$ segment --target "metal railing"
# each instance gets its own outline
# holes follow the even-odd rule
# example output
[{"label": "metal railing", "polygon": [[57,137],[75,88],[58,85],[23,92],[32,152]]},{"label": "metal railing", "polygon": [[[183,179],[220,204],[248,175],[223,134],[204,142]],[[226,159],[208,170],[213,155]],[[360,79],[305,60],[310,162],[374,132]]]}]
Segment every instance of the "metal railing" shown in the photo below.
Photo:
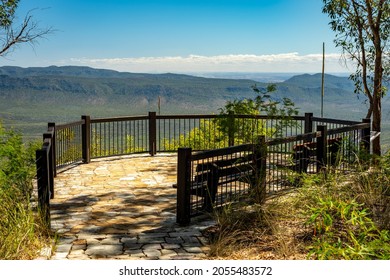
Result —
[{"label": "metal railing", "polygon": [[[189,223],[191,218],[219,207],[232,200],[238,199],[247,193],[253,188],[261,188],[256,191],[268,195],[298,186],[295,181],[298,173],[314,173],[331,168],[336,168],[343,171],[351,170],[362,153],[370,153],[370,120],[366,119],[361,123],[352,123],[345,125],[338,123],[336,128],[328,129],[326,125],[317,125],[317,131],[263,141],[256,144],[250,144],[196,153],[189,149],[179,149],[178,154],[177,195],[177,222],[184,225]],[[229,170],[245,170],[231,180],[226,180],[226,173],[225,168],[229,165]],[[248,152],[253,154],[256,159],[253,163],[248,163],[253,168],[243,167],[243,160]],[[254,182],[250,179],[256,169],[263,176],[257,176]],[[204,164],[208,166],[215,166],[215,171],[211,172],[209,168],[205,173]],[[212,208],[204,206],[207,201],[212,202]],[[206,180],[199,180],[200,176],[207,176]],[[210,175],[215,182],[209,180]],[[312,125],[307,124],[307,129]],[[229,162],[225,164],[220,162]]]},{"label": "metal railing", "polygon": [[[255,142],[260,135],[264,135],[268,151],[264,170],[267,174],[265,182],[267,193],[271,193],[290,186],[289,175],[297,169],[296,162],[303,159],[294,158],[297,147],[304,146],[309,142],[315,143],[315,156],[311,156],[306,172],[315,172],[323,165],[335,160],[330,153],[320,152],[329,149],[327,143],[332,139],[337,139],[339,147],[336,154],[342,159],[340,166],[347,170],[364,143],[365,150],[369,151],[370,120],[363,120],[363,123],[314,117],[312,113],[307,113],[303,116],[297,116],[289,118],[275,116],[247,115],[159,115],[150,111],[148,115],[110,118],[100,118],[92,119],[88,116],[82,116],[80,121],[59,125],[48,123],[48,132],[44,134],[43,148],[37,151],[37,168],[38,188],[42,189],[41,204],[43,210],[50,207],[45,190],[49,187],[50,197],[54,195],[54,177],[59,169],[81,163],[89,163],[91,159],[139,153],[148,153],[153,156],[158,152],[176,152],[180,148],[189,147],[194,151],[203,151],[221,149]],[[224,200],[217,198],[221,205]],[[222,197],[232,196],[226,194]],[[292,158],[296,163],[291,163]]]},{"label": "metal railing", "polygon": [[145,116],[139,116],[92,119],[88,116],[82,116],[81,121],[58,125],[49,122],[49,127],[53,127],[55,135],[54,147],[55,151],[55,163],[56,169],[83,162],[88,163],[91,159],[105,157],[147,152],[154,156],[157,152],[175,152],[178,148],[191,146],[195,150],[207,150],[237,145],[254,141],[257,135],[266,135],[270,137],[281,137],[303,133],[305,126],[305,117],[292,117],[290,121],[277,117],[237,115],[157,115],[154,111]]}]

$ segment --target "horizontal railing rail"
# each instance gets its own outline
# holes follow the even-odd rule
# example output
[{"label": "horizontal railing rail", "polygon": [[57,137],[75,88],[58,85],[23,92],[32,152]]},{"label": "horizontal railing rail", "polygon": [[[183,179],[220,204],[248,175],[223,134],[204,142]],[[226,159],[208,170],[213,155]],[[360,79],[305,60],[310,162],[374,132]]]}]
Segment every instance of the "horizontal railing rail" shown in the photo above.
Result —
[{"label": "horizontal railing rail", "polygon": [[[54,145],[56,169],[83,162],[87,163],[92,159],[96,158],[148,152],[153,155],[159,152],[175,152],[180,147],[186,147],[190,146],[195,150],[199,151],[222,148],[249,142],[253,142],[258,135],[266,135],[267,140],[292,137],[312,132],[319,125],[327,125],[329,129],[342,129],[342,127],[358,124],[360,122],[314,117],[310,112],[303,116],[292,116],[286,123],[286,118],[281,116],[247,115],[224,115],[208,114],[202,115],[198,114],[190,115],[158,115],[152,111],[149,115],[139,116],[124,116],[109,118],[97,118],[93,119],[84,115],[80,121],[58,125],[51,123],[55,130],[55,141]],[[225,122],[225,130],[221,129],[221,120],[226,120],[234,125],[230,127]]]}]

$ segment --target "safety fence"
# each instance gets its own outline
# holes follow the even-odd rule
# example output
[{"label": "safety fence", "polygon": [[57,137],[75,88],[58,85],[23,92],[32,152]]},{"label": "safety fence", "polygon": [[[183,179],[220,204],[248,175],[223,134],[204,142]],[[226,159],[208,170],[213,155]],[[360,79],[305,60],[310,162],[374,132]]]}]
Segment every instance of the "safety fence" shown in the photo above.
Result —
[{"label": "safety fence", "polygon": [[[333,163],[344,169],[348,169],[355,156],[361,149],[361,143],[365,143],[365,149],[369,152],[369,144],[370,120],[364,120],[363,123],[314,117],[312,113],[307,113],[303,116],[290,117],[251,115],[159,115],[150,111],[148,115],[110,118],[93,118],[83,115],[79,121],[63,124],[48,123],[48,132],[44,134],[43,148],[37,151],[37,172],[38,186],[42,193],[50,193],[41,196],[43,209],[49,208],[48,197],[54,197],[54,178],[59,170],[80,163],[89,163],[92,159],[140,153],[148,153],[152,156],[159,152],[178,152],[178,148],[191,148],[191,153],[227,149],[227,156],[236,157],[242,153],[241,159],[247,160],[257,154],[251,147],[257,143],[259,136],[263,136],[267,149],[266,161],[263,165],[266,176],[265,185],[268,194],[288,186],[290,172],[316,172],[321,164]],[[225,194],[216,195],[216,201],[222,205],[227,197],[236,197],[238,193],[249,191],[249,184],[244,179],[245,187],[238,185],[241,179],[227,182]],[[196,198],[200,201],[191,204],[189,208],[210,208],[203,200],[208,199],[206,195]],[[237,167],[229,166],[225,163],[224,172],[231,172]],[[231,148],[237,146],[245,149],[239,152]],[[320,154],[321,150],[330,150],[334,152]],[[190,216],[197,215],[200,211],[194,210]],[[188,176],[197,176],[192,170]],[[197,162],[191,169],[196,171]],[[252,163],[246,162],[246,168]],[[233,178],[236,174],[228,174]],[[204,171],[205,175],[211,175]]]},{"label": "safety fence", "polygon": [[182,148],[178,150],[177,193],[177,222],[184,225],[189,223],[192,217],[205,213],[210,212],[227,204],[241,199],[248,195],[264,198],[268,195],[298,186],[295,180],[303,173],[316,173],[329,168],[336,168],[341,171],[351,171],[361,155],[370,151],[370,120],[365,120],[364,122],[345,126],[338,125],[334,128],[328,130],[327,125],[317,125],[317,131],[265,141],[265,137],[260,137],[256,143],[200,152],[193,152],[191,148]]}]

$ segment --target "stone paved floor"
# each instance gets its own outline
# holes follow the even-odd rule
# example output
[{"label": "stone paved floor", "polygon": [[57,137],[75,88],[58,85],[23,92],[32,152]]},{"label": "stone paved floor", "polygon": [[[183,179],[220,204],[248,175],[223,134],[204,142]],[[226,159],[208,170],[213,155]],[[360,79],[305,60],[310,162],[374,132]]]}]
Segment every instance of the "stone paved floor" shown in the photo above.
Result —
[{"label": "stone paved floor", "polygon": [[146,155],[136,155],[124,157],[95,160],[88,164],[80,165],[58,174],[55,180],[55,197],[51,202],[51,209],[52,227],[60,236],[57,247],[51,259],[59,260],[64,259],[196,259],[201,259],[205,257],[209,249],[207,239],[203,237],[201,231],[214,223],[210,220],[200,221],[188,227],[180,227],[175,223],[176,191],[171,185],[176,182],[176,174],[177,156],[173,154],[159,154],[153,157]]}]

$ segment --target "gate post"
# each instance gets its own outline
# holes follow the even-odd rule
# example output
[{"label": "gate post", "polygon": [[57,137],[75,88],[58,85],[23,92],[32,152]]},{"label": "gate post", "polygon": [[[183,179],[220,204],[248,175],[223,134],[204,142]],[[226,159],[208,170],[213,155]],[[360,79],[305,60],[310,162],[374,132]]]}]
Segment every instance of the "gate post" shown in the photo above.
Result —
[{"label": "gate post", "polygon": [[156,112],[149,112],[149,152],[151,156],[154,156],[156,153],[156,131],[157,127],[156,122]]},{"label": "gate post", "polygon": [[179,148],[178,151],[177,179],[177,223],[181,225],[188,225],[190,222],[190,213],[191,215],[190,206],[190,198],[191,176],[192,172],[191,167],[191,160],[192,148]]}]

